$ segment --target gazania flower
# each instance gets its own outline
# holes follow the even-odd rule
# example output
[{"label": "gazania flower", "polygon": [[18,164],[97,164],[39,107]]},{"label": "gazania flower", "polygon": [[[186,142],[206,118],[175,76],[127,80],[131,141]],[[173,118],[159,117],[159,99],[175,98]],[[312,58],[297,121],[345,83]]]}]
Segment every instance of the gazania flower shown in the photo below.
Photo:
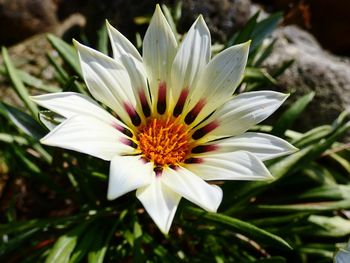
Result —
[{"label": "gazania flower", "polygon": [[70,92],[66,92],[37,96],[33,98],[38,104],[63,116],[65,120],[40,141],[45,144],[82,152],[111,162],[108,189],[108,199],[114,199],[137,188],[136,196],[162,232],[167,233],[173,220],[178,205],[182,196],[207,211],[216,212],[222,199],[222,191],[218,186],[205,182],[215,180],[255,180],[268,179],[272,176],[262,162],[291,152],[296,149],[285,141],[267,134],[246,132],[249,128],[265,119],[277,109],[288,96],[270,91],[249,92],[235,96],[232,95],[242,79],[248,55],[249,42],[230,47],[211,59],[211,36],[202,16],[198,17],[179,46],[159,6],[157,6],[143,41],[143,58],[131,43],[111,25],[107,25],[113,51],[113,59],[75,41],[82,71],[87,86],[93,98],[107,106],[115,115],[109,113],[88,96]]}]

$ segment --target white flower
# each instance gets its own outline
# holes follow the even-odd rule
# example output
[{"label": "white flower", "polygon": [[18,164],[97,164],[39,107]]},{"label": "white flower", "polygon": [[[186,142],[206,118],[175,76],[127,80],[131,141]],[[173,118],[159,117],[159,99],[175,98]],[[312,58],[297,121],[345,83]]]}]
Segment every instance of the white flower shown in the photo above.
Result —
[{"label": "white flower", "polygon": [[113,59],[75,41],[79,55],[82,72],[88,88],[94,98],[114,111],[119,117],[114,117],[87,96],[70,92],[66,92],[37,96],[33,98],[38,104],[63,116],[65,120],[40,141],[45,144],[82,152],[111,162],[108,189],[108,199],[114,199],[137,188],[136,195],[162,232],[167,233],[173,220],[179,201],[183,197],[208,211],[215,212],[222,200],[222,190],[216,185],[209,184],[204,180],[255,180],[268,179],[272,177],[262,161],[293,152],[295,148],[284,140],[267,134],[246,132],[249,128],[262,121],[275,111],[286,99],[287,95],[271,91],[258,91],[232,96],[242,78],[247,59],[250,42],[230,47],[211,59],[211,36],[202,16],[197,19],[182,42],[179,46],[159,6],[157,6],[143,41],[143,58],[136,49],[119,31],[107,24],[113,52]]}]

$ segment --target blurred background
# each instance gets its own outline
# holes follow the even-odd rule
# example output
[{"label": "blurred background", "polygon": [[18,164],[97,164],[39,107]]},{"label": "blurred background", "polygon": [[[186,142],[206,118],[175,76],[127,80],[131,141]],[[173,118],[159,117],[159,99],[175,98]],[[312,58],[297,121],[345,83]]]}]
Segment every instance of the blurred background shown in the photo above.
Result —
[{"label": "blurred background", "polygon": [[[81,258],[101,250],[102,260],[88,262],[102,262],[110,241],[105,262],[117,262],[118,257],[127,262],[143,262],[136,259],[154,257],[154,262],[164,262],[165,257],[174,256],[174,261],[196,258],[197,262],[225,262],[227,254],[238,262],[278,262],[330,262],[337,248],[345,247],[350,234],[350,122],[343,110],[350,110],[350,0],[157,0],[0,0],[0,46],[5,46],[0,57],[0,239],[0,262],[43,262],[36,260],[39,254],[42,258],[60,251],[60,242],[70,238],[74,244],[68,254],[72,252],[79,236],[76,254],[84,246],[88,247]],[[201,211],[184,209],[176,219],[170,238],[162,236],[136,202],[133,193],[110,203],[105,196],[108,171],[108,164],[81,154],[40,145],[39,140],[47,132],[37,120],[38,114],[30,111],[29,95],[61,91],[88,92],[83,82],[75,49],[71,46],[72,38],[108,54],[108,41],[105,25],[106,19],[139,48],[157,2],[161,4],[164,13],[178,31],[177,38],[181,39],[198,15],[202,14],[211,32],[214,53],[232,45],[253,39],[252,46],[244,78],[237,92],[256,90],[275,90],[291,94],[284,106],[258,129],[286,138],[301,150],[293,155],[266,163],[277,180],[267,184],[240,182],[224,184],[225,199],[217,218],[212,214],[203,220]],[[68,232],[85,221],[94,220],[94,226],[84,233]],[[40,111],[39,118],[43,120],[55,120],[49,111]],[[269,233],[280,236],[291,244],[293,251],[285,250],[284,243]],[[83,240],[94,240],[96,247],[90,248]],[[247,228],[246,221],[264,230]],[[117,231],[115,217],[121,215]],[[237,225],[237,218],[243,221],[244,225]],[[91,237],[100,236],[100,240]]]},{"label": "blurred background", "polygon": [[[250,17],[260,10],[260,19],[266,18],[267,13],[283,12],[283,21],[280,28],[273,34],[273,38],[277,40],[273,54],[264,62],[264,66],[270,73],[288,61],[293,61],[293,65],[277,78],[278,82],[274,88],[283,91],[294,93],[298,96],[314,91],[316,95],[307,114],[300,123],[300,128],[304,130],[333,120],[339,113],[350,105],[350,65],[348,57],[350,53],[350,2],[346,0],[329,1],[329,0],[210,0],[199,1],[191,0],[176,1],[172,0],[162,1],[147,0],[143,1],[108,0],[101,1],[97,0],[0,0],[0,45],[10,46],[10,55],[14,57],[19,67],[40,78],[50,80],[52,76],[45,54],[53,48],[46,42],[45,33],[50,32],[64,39],[70,43],[72,38],[76,38],[94,47],[100,35],[104,33],[104,22],[106,18],[120,31],[135,43],[137,34],[142,37],[156,3],[163,3],[173,8],[181,3],[179,19],[177,23],[179,33],[185,33],[199,14],[203,14],[212,34],[213,42],[224,43],[248,21]],[[7,100],[16,100],[7,89],[1,88],[0,95]]]}]

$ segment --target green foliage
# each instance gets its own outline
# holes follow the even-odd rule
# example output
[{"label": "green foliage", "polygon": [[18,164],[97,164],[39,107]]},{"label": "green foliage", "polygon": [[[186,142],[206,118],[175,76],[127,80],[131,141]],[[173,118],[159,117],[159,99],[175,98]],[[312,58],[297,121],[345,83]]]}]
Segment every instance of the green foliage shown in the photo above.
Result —
[{"label": "green foliage", "polygon": [[[61,117],[47,111],[39,111],[36,105],[31,102],[28,87],[47,92],[65,90],[86,92],[75,50],[71,45],[49,34],[48,40],[59,54],[64,66],[49,54],[48,59],[56,72],[56,79],[61,88],[47,86],[40,80],[15,68],[5,48],[3,51],[4,66],[0,73],[7,76],[26,108],[21,109],[4,103],[0,103],[0,159],[7,167],[9,177],[26,178],[30,187],[42,186],[48,194],[39,198],[51,195],[62,202],[58,204],[47,203],[47,208],[38,215],[18,220],[20,213],[11,204],[16,202],[17,195],[10,196],[5,214],[0,216],[0,235],[3,241],[0,245],[0,260],[5,263],[9,259],[20,262],[160,262],[329,262],[338,248],[343,247],[350,235],[350,221],[346,215],[350,207],[350,150],[339,141],[350,128],[347,113],[341,114],[333,124],[320,126],[304,133],[293,131],[294,124],[301,118],[314,94],[309,94],[299,99],[283,113],[274,126],[257,126],[256,130],[277,134],[292,142],[300,150],[289,156],[270,161],[266,164],[276,180],[269,182],[223,182],[224,198],[218,214],[209,213],[182,202],[169,235],[162,235],[131,193],[112,202],[106,200],[106,189],[108,174],[108,164],[85,155],[40,145],[39,140],[46,132],[45,126],[56,125],[62,121]],[[280,14],[273,15],[259,22],[257,13],[241,31],[234,36],[227,45],[253,39],[249,63],[242,85],[248,90],[257,89],[265,85],[272,86],[276,83],[275,77],[282,73],[290,63],[272,74],[260,67],[265,59],[273,52],[274,41],[266,46],[262,45],[263,40],[274,30],[281,18]],[[349,252],[349,247],[336,253],[336,263],[348,262]],[[98,44],[100,51],[106,52],[106,32],[101,29]],[[167,19],[171,19],[172,10],[164,9]],[[176,30],[177,17],[171,21],[172,29]],[[62,216],[51,216],[51,212],[63,212]]]}]

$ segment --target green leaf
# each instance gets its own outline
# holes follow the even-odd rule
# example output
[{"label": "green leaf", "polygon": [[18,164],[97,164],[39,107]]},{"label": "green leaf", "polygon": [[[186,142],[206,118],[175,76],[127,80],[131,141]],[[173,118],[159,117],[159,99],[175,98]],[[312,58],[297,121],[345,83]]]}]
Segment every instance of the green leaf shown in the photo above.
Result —
[{"label": "green leaf", "polygon": [[34,118],[37,118],[38,111],[38,107],[37,106],[34,102],[30,100],[30,96],[20,77],[9,56],[6,48],[4,46],[2,49],[2,54],[6,70],[11,81],[16,92],[23,102]]},{"label": "green leaf", "polygon": [[251,52],[255,51],[256,48],[261,44],[263,40],[271,34],[277,27],[280,22],[283,18],[283,14],[280,12],[271,15],[265,19],[257,23],[251,35],[252,41],[252,43],[250,49]]},{"label": "green leaf", "polygon": [[289,59],[291,60],[284,61],[281,66],[280,66],[276,69],[270,74],[275,78],[276,78],[285,72],[285,70],[289,68],[294,62],[295,60],[293,59]]},{"label": "green leaf", "polygon": [[86,227],[87,227],[88,223],[86,221],[86,223],[79,225],[72,230],[66,234],[61,236],[55,243],[48,256],[45,262],[48,263],[54,262],[57,263],[68,263],[71,255],[77,243],[78,237],[82,234]]},{"label": "green leaf", "polygon": [[81,68],[80,68],[78,55],[74,48],[73,47],[62,40],[51,34],[48,34],[47,38],[51,44],[56,50],[60,55],[64,61],[68,63],[75,73],[82,78]]},{"label": "green leaf", "polygon": [[201,218],[209,221],[223,226],[234,231],[242,234],[252,239],[257,242],[261,242],[264,246],[269,245],[283,249],[292,249],[290,245],[284,240],[280,237],[273,234],[257,227],[249,223],[222,214],[216,213],[212,213],[206,212],[200,209],[191,207],[186,207],[185,211],[189,213],[197,216]]},{"label": "green leaf", "polygon": [[15,235],[12,237],[10,237],[8,241],[0,243],[0,256],[1,256],[10,252],[11,252],[16,249],[21,247],[22,244],[29,239],[39,231],[41,229],[36,228],[32,228],[22,233]]},{"label": "green leaf", "polygon": [[322,139],[328,136],[333,130],[332,126],[328,125],[323,125],[312,129],[305,133],[300,137],[292,140],[291,142],[295,147],[299,148],[303,148],[311,144],[318,142]]},{"label": "green leaf", "polygon": [[90,227],[88,228],[86,232],[79,237],[78,243],[74,250],[70,259],[69,263],[74,263],[81,262],[85,255],[87,254],[93,243],[94,242],[91,242],[92,239],[93,241],[100,231],[100,225],[95,223]]},{"label": "green leaf", "polygon": [[334,184],[336,185],[327,185],[310,189],[297,196],[296,195],[297,199],[316,200],[335,200],[350,199],[350,185],[340,185]]},{"label": "green leaf", "polygon": [[254,67],[260,67],[263,62],[270,56],[273,50],[274,46],[276,42],[276,39],[275,39],[265,47],[259,50],[258,54],[256,56],[254,64],[253,62]]},{"label": "green leaf", "polygon": [[38,122],[29,115],[7,104],[3,103],[0,102],[0,107],[6,112],[9,119],[22,131],[26,134],[38,140],[45,136],[46,131],[44,130],[42,126],[40,126]]},{"label": "green leaf", "polygon": [[247,82],[252,81],[259,82],[259,84],[265,83],[274,85],[276,84],[276,80],[269,74],[266,71],[266,70],[258,68],[246,67],[244,74],[244,80],[242,81]]},{"label": "green leaf", "polygon": [[58,64],[54,57],[50,54],[46,54],[46,55],[50,64],[54,67],[55,71],[55,76],[58,82],[63,85],[65,84],[69,77],[68,74],[63,68],[60,64]]},{"label": "green leaf", "polygon": [[[104,259],[108,246],[109,241],[113,234],[112,229],[108,228],[101,229],[100,225],[100,230],[94,238],[94,240],[93,244],[90,248],[90,250],[88,253],[88,258],[87,262],[90,263],[102,263]],[[104,237],[108,236],[108,240]]]},{"label": "green leaf", "polygon": [[299,117],[306,107],[312,100],[315,94],[316,93],[312,92],[308,94],[303,96],[296,101],[291,107],[284,112],[274,125],[274,127],[271,133],[277,136],[282,136],[285,132],[286,130],[290,128],[298,117]]},{"label": "green leaf", "polygon": [[99,30],[97,32],[97,49],[101,52],[107,55],[108,55],[108,33],[105,24],[103,24]]},{"label": "green leaf", "polygon": [[348,236],[350,233],[350,221],[343,218],[339,216],[330,217],[317,215],[311,215],[308,219],[309,222],[318,226],[320,227],[317,229],[313,229],[311,233],[309,233],[313,236],[335,237],[339,237]]},{"label": "green leaf", "polygon": [[[37,78],[26,72],[22,70],[18,69],[17,70],[18,76],[19,76],[23,83],[36,89],[48,92],[56,92],[61,91],[58,87],[44,84],[44,83],[41,79]],[[5,68],[0,66],[0,74],[7,75],[7,72]]]},{"label": "green leaf", "polygon": [[228,42],[226,46],[228,47],[233,45],[245,42],[251,39],[252,33],[257,23],[257,19],[260,13],[261,12],[256,12],[249,20],[242,29],[233,36]]},{"label": "green leaf", "polygon": [[282,212],[286,213],[295,212],[303,212],[307,213],[321,212],[337,210],[346,209],[350,209],[350,200],[341,200],[343,201],[327,202],[304,203],[300,204],[280,205],[259,205],[255,207],[251,207],[251,209],[255,209],[260,211],[269,212]]}]

